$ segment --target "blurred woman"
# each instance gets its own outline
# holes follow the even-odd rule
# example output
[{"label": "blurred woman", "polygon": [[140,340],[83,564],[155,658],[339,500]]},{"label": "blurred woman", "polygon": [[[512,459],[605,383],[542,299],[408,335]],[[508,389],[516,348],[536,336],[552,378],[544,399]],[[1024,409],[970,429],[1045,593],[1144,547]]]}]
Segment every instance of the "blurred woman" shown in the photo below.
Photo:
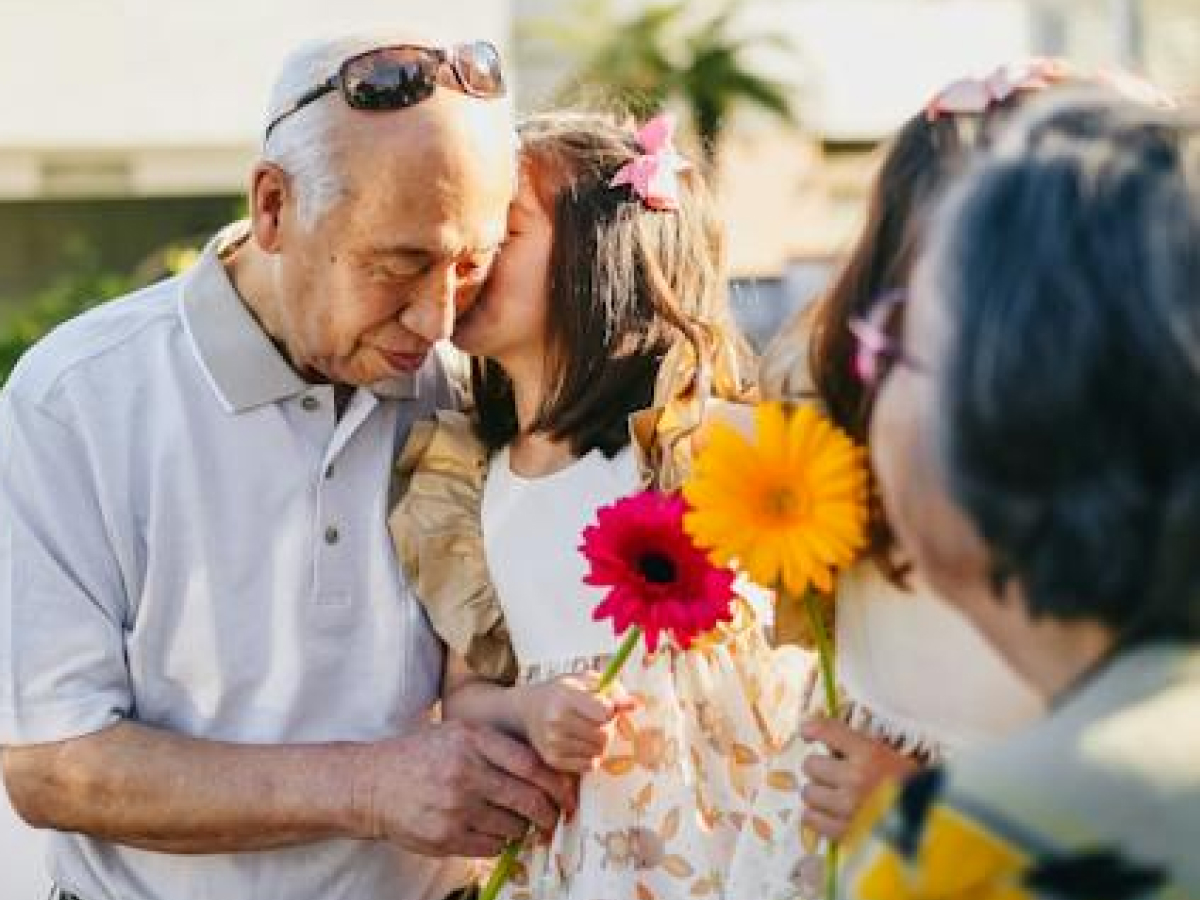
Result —
[{"label": "blurred woman", "polygon": [[1200,625],[1200,299],[1200,141],[1195,126],[1149,107],[1090,96],[1057,103],[1010,131],[934,216],[906,298],[904,337],[881,326],[859,336],[879,390],[871,426],[871,447],[885,507],[901,546],[938,595],[953,603],[1052,707],[1046,720],[995,746],[914,778],[850,864],[842,889],[860,898],[979,897],[1200,897]]},{"label": "blurred woman", "polygon": [[[1040,716],[1043,706],[1029,685],[1013,673],[957,612],[940,601],[897,551],[890,526],[876,504],[869,558],[846,574],[839,585],[836,626],[838,673],[850,709],[849,722],[814,721],[805,734],[833,751],[828,757],[814,756],[806,763],[805,820],[826,836],[839,837],[871,791],[883,780],[898,780],[925,765],[989,742]],[[931,209],[973,156],[1001,136],[1013,114],[1031,99],[1082,84],[1155,106],[1170,102],[1146,83],[1125,75],[1084,73],[1057,59],[1034,59],[1005,65],[983,78],[963,78],[944,87],[900,129],[887,148],[871,192],[865,225],[829,290],[780,337],[764,359],[763,388],[765,395],[818,398],[834,420],[858,441],[868,443],[875,393],[871,383],[877,356],[858,352],[863,330],[902,322],[904,310],[894,293],[907,282],[913,260],[923,246]]]}]

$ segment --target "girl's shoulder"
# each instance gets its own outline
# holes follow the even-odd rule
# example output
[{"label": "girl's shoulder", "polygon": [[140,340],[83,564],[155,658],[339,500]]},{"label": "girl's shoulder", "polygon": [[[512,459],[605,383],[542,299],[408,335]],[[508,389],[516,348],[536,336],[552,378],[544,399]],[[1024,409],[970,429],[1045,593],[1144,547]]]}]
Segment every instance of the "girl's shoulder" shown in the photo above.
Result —
[{"label": "girl's shoulder", "polygon": [[434,418],[415,422],[393,468],[388,528],[402,573],[424,608],[435,631],[446,645],[461,655],[478,674],[498,680],[510,680],[515,673],[515,661],[497,595],[486,566],[481,519],[481,501],[488,460],[487,449],[477,437],[469,414],[439,409]]},{"label": "girl's shoulder", "polygon": [[440,409],[435,411],[433,417],[414,422],[394,464],[392,477],[402,479],[394,488],[403,488],[418,470],[433,470],[449,476],[456,476],[481,483],[487,465],[488,451],[477,435],[473,420],[466,411]]},{"label": "girl's shoulder", "polygon": [[729,425],[748,435],[753,429],[754,403],[711,398],[701,404],[692,400],[676,400],[633,413],[629,421],[631,442],[644,485],[655,484],[666,490],[678,489],[690,470],[692,460],[714,427]]}]

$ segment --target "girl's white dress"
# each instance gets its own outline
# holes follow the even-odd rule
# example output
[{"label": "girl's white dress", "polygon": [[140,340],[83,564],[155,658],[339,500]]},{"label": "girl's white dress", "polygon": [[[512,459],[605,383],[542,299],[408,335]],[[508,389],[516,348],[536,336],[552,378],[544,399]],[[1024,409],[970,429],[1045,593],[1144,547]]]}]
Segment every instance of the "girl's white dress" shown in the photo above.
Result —
[{"label": "girl's white dress", "polygon": [[[795,734],[809,660],[800,651],[768,648],[753,608],[746,606],[722,638],[684,652],[667,646],[649,658],[641,647],[623,668],[620,683],[639,703],[634,711],[617,719],[611,744],[595,770],[581,777],[578,815],[559,826],[549,845],[528,848],[505,895],[512,900],[637,898],[760,897],[761,877],[739,857],[767,850],[784,831],[797,829],[799,776],[781,756]],[[535,682],[603,666],[618,644],[610,623],[591,620],[604,591],[582,584],[588,565],[578,549],[582,530],[595,519],[596,510],[640,489],[641,478],[633,450],[628,448],[609,460],[595,450],[552,475],[529,480],[513,473],[503,449],[491,461],[483,493],[482,522],[487,561],[513,643],[521,682]],[[760,795],[768,783],[786,791],[791,802],[760,818],[755,811]]]}]

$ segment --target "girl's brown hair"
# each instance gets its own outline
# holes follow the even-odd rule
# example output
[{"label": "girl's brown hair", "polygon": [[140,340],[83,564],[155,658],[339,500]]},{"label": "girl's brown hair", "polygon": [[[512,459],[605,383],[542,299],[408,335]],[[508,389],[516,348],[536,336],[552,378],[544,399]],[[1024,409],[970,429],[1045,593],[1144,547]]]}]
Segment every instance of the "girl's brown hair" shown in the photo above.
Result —
[{"label": "girl's brown hair", "polygon": [[[532,117],[520,127],[522,167],[553,226],[548,292],[549,390],[530,429],[567,442],[576,456],[597,448],[610,457],[629,443],[628,416],[658,400],[695,393],[703,370],[714,373],[713,394],[733,398],[743,391],[736,373],[747,352],[728,311],[723,234],[712,198],[695,167],[681,173],[678,210],[652,211],[630,188],[609,186],[618,169],[641,154],[634,131],[601,114],[557,113]],[[518,430],[511,382],[496,362],[475,359],[472,364],[472,380],[481,437],[493,450],[513,440]]]}]

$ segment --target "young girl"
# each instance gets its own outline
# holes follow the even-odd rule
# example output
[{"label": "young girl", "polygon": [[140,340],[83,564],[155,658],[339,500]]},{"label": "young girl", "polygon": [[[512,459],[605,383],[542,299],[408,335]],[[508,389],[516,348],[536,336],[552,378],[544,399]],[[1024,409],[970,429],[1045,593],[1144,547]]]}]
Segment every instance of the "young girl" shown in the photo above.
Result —
[{"label": "young girl", "polygon": [[[824,721],[805,725],[805,737],[827,744],[833,756],[811,755],[806,763],[805,816],[810,825],[828,837],[839,837],[868,794],[882,779],[895,779],[918,768],[997,738],[1040,715],[1043,706],[1030,687],[1016,677],[991,647],[954,609],[933,595],[896,557],[890,528],[877,507],[871,554],[841,578],[838,594],[836,637],[839,682],[851,701],[848,723]],[[865,445],[874,402],[872,369],[890,363],[888,335],[904,315],[900,292],[907,284],[910,266],[924,241],[922,231],[935,200],[969,161],[975,149],[994,140],[1015,109],[1043,92],[1060,86],[1114,91],[1147,102],[1168,102],[1150,86],[1127,75],[1086,76],[1062,61],[1037,59],[1003,66],[985,78],[965,78],[947,86],[905,124],[889,144],[871,192],[865,227],[826,294],[780,335],[763,360],[763,392],[769,396],[817,397],[840,426]],[[862,322],[871,308],[884,314]],[[890,294],[895,301],[875,304]]]},{"label": "young girl", "polygon": [[[526,739],[549,764],[578,778],[578,809],[545,841],[529,840],[505,895],[511,899],[763,897],[761,857],[789,853],[788,875],[800,863],[796,782],[800,696],[809,660],[797,650],[771,651],[750,603],[741,602],[734,622],[686,651],[668,645],[649,656],[641,647],[623,668],[618,691],[596,697],[597,674],[619,643],[609,624],[591,619],[603,591],[582,584],[587,566],[578,548],[582,531],[603,507],[648,485],[677,488],[705,419],[730,413],[746,391],[737,374],[743,354],[725,305],[721,231],[700,174],[674,151],[663,119],[636,133],[599,117],[561,114],[533,119],[521,129],[521,186],[510,213],[508,238],[484,293],[456,330],[455,344],[472,355],[476,421],[444,413],[435,426],[417,428],[398,464],[404,493],[390,520],[402,565],[448,648],[444,715],[498,726]],[[788,795],[770,815],[755,812],[772,791]]]}]

